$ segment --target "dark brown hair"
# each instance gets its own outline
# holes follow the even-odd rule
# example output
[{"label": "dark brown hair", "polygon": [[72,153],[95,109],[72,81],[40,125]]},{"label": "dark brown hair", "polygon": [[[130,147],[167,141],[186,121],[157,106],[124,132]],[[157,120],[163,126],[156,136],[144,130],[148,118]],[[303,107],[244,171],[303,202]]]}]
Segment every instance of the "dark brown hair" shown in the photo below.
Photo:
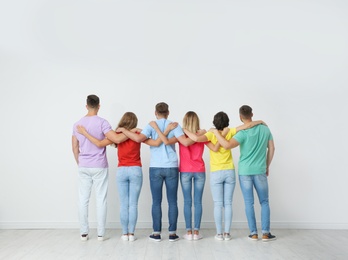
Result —
[{"label": "dark brown hair", "polygon": [[247,105],[244,105],[240,107],[239,112],[240,116],[244,119],[249,119],[251,118],[253,114],[252,113],[252,109],[251,107]]},{"label": "dark brown hair", "polygon": [[219,130],[223,130],[224,128],[229,126],[229,119],[228,115],[224,112],[220,111],[214,116],[213,123],[216,129]]},{"label": "dark brown hair", "polygon": [[87,106],[91,108],[98,108],[100,101],[98,96],[94,95],[88,95],[87,98],[86,103],[87,101]]},{"label": "dark brown hair", "polygon": [[168,115],[169,111],[169,107],[168,104],[164,103],[165,102],[161,102],[157,104],[155,108],[157,113],[166,116],[164,115]]}]

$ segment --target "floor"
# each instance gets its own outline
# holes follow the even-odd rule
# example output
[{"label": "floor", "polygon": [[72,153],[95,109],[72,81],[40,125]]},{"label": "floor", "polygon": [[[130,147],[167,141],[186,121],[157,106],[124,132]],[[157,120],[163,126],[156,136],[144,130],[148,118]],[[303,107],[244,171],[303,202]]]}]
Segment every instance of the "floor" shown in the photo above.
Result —
[{"label": "floor", "polygon": [[[96,231],[92,230],[88,241],[84,242],[80,241],[78,230],[72,229],[59,229],[55,230],[0,230],[0,259],[88,259],[161,259],[190,260],[197,259],[201,260],[222,259],[323,259],[348,259],[348,230],[293,230],[281,229],[271,231],[277,236],[277,240],[272,242],[252,241],[247,239],[248,231],[243,229],[232,230],[232,241],[218,241],[214,239],[215,229],[201,229],[204,239],[197,241],[188,241],[181,239],[175,242],[168,242],[168,233],[162,232],[162,242],[156,242],[148,239],[148,235],[152,233],[150,229],[138,229],[136,234],[137,240],[133,242],[124,241],[120,239],[120,230],[108,229],[106,235],[108,239],[102,242],[97,241]],[[183,235],[185,231],[180,229],[177,235]]]}]

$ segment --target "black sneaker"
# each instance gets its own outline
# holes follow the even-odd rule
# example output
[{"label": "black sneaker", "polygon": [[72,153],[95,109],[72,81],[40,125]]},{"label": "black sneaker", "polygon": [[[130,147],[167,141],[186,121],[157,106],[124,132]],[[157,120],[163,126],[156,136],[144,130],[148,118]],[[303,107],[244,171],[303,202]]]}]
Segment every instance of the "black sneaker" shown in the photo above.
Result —
[{"label": "black sneaker", "polygon": [[172,242],[179,240],[179,236],[176,235],[176,234],[173,234],[169,235],[169,241]]},{"label": "black sneaker", "polygon": [[257,241],[258,239],[258,234],[251,234],[253,235],[249,235],[248,237],[250,240]]},{"label": "black sneaker", "polygon": [[161,235],[159,234],[152,234],[149,236],[149,240],[150,239],[154,241],[159,242],[161,241]]},{"label": "black sneaker", "polygon": [[263,242],[266,242],[276,240],[276,236],[275,236],[270,233],[265,233],[267,234],[263,234],[262,239]]}]

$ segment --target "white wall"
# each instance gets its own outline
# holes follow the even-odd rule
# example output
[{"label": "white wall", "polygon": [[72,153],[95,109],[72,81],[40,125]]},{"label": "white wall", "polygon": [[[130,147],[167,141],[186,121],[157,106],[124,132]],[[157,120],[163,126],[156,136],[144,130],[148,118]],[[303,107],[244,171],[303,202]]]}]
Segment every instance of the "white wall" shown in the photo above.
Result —
[{"label": "white wall", "polygon": [[[348,177],[346,163],[348,141],[346,115],[348,108],[346,100],[348,56],[348,2],[338,0],[230,1],[216,0],[212,1],[184,0],[169,1],[53,0],[16,0],[0,2],[0,50],[1,124],[0,133],[3,138],[0,151],[0,228],[77,228],[77,169],[71,149],[72,124],[85,114],[85,99],[88,94],[97,94],[101,99],[100,115],[115,126],[124,112],[133,111],[138,115],[140,128],[154,118],[154,105],[162,100],[170,104],[170,119],[180,122],[187,110],[194,110],[199,114],[203,128],[210,129],[214,113],[220,111],[228,112],[232,126],[239,125],[238,108],[245,103],[254,107],[254,119],[262,119],[267,122],[274,135],[276,150],[270,177],[271,220],[273,228],[348,228],[348,209],[345,202]],[[143,145],[142,152],[144,183],[140,200],[139,227],[151,227],[151,197],[148,179],[149,148]],[[110,175],[108,203],[108,227],[119,227],[118,196],[115,183],[116,163],[115,149],[108,148]],[[246,227],[243,202],[238,184],[234,196],[233,227]],[[203,227],[213,227],[212,201],[208,176],[204,197]],[[179,188],[179,226],[183,227],[182,193]],[[90,218],[93,227],[96,220],[93,198]],[[239,160],[239,149],[233,151],[235,163]],[[204,158],[209,166],[208,152]]]}]

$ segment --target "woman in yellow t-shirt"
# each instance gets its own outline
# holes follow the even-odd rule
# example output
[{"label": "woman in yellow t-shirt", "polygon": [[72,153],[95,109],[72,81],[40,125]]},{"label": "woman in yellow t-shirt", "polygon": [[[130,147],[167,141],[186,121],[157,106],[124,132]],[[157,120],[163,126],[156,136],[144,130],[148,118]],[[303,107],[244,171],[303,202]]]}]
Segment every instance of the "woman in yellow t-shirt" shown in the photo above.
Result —
[{"label": "woman in yellow t-shirt", "polygon": [[[232,220],[232,202],[233,194],[236,182],[235,173],[235,168],[233,162],[232,153],[230,149],[227,150],[220,146],[217,152],[210,150],[210,169],[211,173],[210,178],[210,184],[214,205],[214,218],[216,226],[217,234],[215,235],[215,239],[220,240],[230,240],[231,238],[230,232]],[[214,116],[213,123],[216,129],[229,141],[238,131],[246,129],[262,123],[262,121],[253,121],[248,125],[244,125],[233,128],[228,128],[229,124],[229,118],[227,114],[221,111]],[[209,131],[204,134],[199,136],[185,129],[184,130],[185,134],[195,142],[205,142],[209,141],[214,145],[218,143],[217,139],[213,132]],[[222,220],[223,208],[224,210],[224,229],[222,226]]]}]

